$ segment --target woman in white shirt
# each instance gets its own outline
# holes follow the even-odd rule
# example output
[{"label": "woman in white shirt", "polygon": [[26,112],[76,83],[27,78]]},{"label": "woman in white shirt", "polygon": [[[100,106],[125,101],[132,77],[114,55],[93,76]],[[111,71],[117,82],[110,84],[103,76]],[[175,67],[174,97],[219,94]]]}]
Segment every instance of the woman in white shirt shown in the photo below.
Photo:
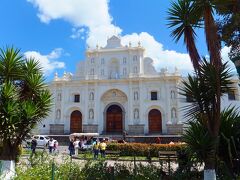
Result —
[{"label": "woman in white shirt", "polygon": [[75,140],[73,144],[74,144],[75,154],[76,155],[78,155],[79,143],[80,142],[78,138],[76,139]]}]

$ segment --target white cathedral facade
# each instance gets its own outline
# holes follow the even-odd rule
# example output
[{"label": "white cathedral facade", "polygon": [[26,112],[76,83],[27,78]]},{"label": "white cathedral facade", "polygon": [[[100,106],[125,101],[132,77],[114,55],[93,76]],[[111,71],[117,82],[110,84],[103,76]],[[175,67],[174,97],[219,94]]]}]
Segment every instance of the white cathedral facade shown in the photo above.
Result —
[{"label": "white cathedral facade", "polygon": [[[86,52],[86,61],[80,61],[76,68],[76,72],[73,76],[71,73],[64,73],[63,77],[59,77],[56,73],[54,79],[48,86],[53,96],[53,104],[52,109],[49,115],[38,127],[40,134],[69,134],[75,132],[96,132],[102,134],[121,134],[124,130],[129,134],[135,134],[139,135],[150,134],[181,134],[183,130],[185,120],[181,109],[187,102],[186,98],[179,95],[178,88],[182,79],[181,75],[176,68],[174,72],[169,73],[165,67],[158,73],[152,65],[153,59],[144,56],[144,49],[139,42],[138,47],[132,47],[130,43],[128,46],[122,46],[120,37],[113,36],[107,40],[107,44],[104,48],[88,49]],[[227,94],[223,96],[224,108],[231,104],[240,106],[238,79],[234,80],[236,89],[232,94]]]}]

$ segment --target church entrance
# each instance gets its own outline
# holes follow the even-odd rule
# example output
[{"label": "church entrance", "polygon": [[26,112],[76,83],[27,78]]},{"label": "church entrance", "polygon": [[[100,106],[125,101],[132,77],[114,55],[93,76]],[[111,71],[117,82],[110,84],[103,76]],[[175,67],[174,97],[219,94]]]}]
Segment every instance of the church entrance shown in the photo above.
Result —
[{"label": "church entrance", "polygon": [[78,133],[82,132],[82,115],[80,111],[76,110],[71,113],[70,122],[70,133]]},{"label": "church entrance", "polygon": [[106,112],[106,132],[109,133],[121,133],[123,129],[123,113],[121,107],[120,107],[117,105],[112,105],[110,106],[109,106]]},{"label": "church entrance", "polygon": [[152,109],[149,113],[148,115],[149,127],[149,133],[162,133],[162,118],[161,113],[160,111],[156,109]]}]

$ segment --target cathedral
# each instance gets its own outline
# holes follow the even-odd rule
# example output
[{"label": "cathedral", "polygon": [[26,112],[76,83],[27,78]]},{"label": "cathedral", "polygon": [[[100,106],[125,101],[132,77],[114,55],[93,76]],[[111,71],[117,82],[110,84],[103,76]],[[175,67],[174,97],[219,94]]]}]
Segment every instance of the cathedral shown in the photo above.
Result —
[{"label": "cathedral", "polygon": [[[176,67],[174,72],[168,72],[167,68],[162,68],[158,73],[153,66],[153,60],[149,57],[145,57],[145,50],[139,42],[137,47],[132,47],[131,43],[127,46],[122,46],[120,37],[113,36],[108,39],[106,47],[96,47],[96,49],[87,49],[85,55],[86,59],[77,65],[75,74],[65,73],[60,78],[56,72],[54,78],[48,86],[53,96],[53,105],[48,117],[37,127],[40,134],[68,134],[76,132],[84,132],[106,134],[122,134],[123,130],[130,134],[137,135],[160,134],[181,134],[184,129],[184,124],[185,120],[181,108],[188,104],[188,98],[179,95],[178,88],[181,84],[182,76]],[[234,86],[237,90],[223,96],[223,108],[232,105],[240,106],[238,79],[234,79]]]}]

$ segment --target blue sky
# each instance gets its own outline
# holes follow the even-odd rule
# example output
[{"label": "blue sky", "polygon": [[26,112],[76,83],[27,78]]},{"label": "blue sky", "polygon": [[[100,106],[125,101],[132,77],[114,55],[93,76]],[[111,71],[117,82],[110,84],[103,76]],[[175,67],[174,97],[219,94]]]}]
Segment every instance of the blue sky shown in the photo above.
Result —
[{"label": "blue sky", "polygon": [[[166,12],[170,4],[170,0],[160,0],[162,1],[153,0],[80,0],[2,0],[0,8],[0,20],[1,24],[0,33],[0,47],[6,47],[6,45],[12,45],[20,49],[27,57],[33,56],[41,62],[48,80],[51,80],[56,70],[60,75],[65,71],[74,73],[76,65],[79,61],[84,59],[84,52],[87,46],[94,48],[97,44],[104,46],[108,37],[114,34],[119,34],[122,38],[122,43],[127,45],[130,40],[134,46],[139,40],[146,49],[146,55],[154,58],[154,65],[158,70],[167,67],[171,70],[177,66],[183,73],[190,72],[192,68],[188,55],[182,41],[176,44],[170,36],[170,30],[167,29]],[[199,29],[198,34],[197,44],[202,55],[207,55],[203,31]],[[226,56],[229,49],[225,47],[224,52]]]}]

